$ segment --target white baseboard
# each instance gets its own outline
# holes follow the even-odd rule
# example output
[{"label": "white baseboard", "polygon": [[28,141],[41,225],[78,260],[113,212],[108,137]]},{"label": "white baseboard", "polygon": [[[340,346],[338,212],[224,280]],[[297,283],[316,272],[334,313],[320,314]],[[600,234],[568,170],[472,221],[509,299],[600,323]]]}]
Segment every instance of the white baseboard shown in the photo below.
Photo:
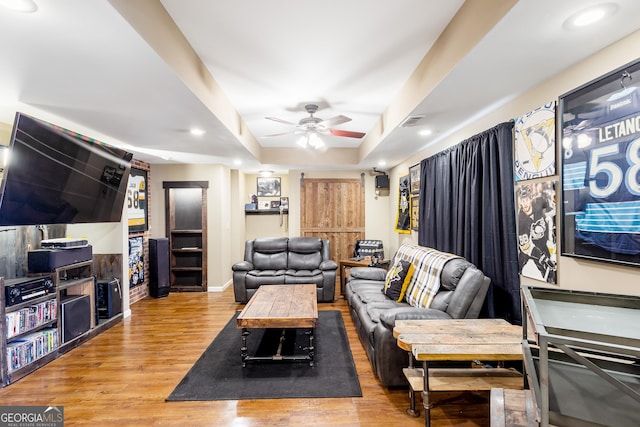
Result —
[{"label": "white baseboard", "polygon": [[221,286],[208,286],[208,292],[222,292],[232,285],[232,279],[231,279]]}]

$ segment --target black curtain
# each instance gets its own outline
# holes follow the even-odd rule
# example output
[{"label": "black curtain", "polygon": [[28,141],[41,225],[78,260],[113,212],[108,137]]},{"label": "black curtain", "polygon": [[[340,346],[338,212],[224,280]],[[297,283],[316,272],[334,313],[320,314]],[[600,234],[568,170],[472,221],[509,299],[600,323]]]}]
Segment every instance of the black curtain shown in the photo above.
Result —
[{"label": "black curtain", "polygon": [[492,279],[482,315],[484,317],[503,318],[513,323],[521,324],[520,287],[518,272],[514,195],[513,162],[513,122],[505,122],[422,161],[421,168],[418,244],[462,256],[473,263]]}]

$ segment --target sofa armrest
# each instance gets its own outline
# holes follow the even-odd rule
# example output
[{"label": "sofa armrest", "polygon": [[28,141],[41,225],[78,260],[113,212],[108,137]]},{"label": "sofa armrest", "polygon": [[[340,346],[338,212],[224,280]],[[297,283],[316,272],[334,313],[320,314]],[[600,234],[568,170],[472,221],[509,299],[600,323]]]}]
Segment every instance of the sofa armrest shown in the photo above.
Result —
[{"label": "sofa armrest", "polygon": [[325,260],[327,261],[322,261],[319,266],[319,269],[324,271],[331,270],[337,270],[338,266],[336,262],[332,260]]},{"label": "sofa armrest", "polygon": [[386,310],[380,314],[379,320],[385,327],[391,330],[395,327],[396,320],[418,320],[441,319],[451,319],[451,317],[446,313],[440,310],[429,308],[405,307],[399,307]]},{"label": "sofa armrest", "polygon": [[349,276],[352,278],[381,281],[385,281],[387,273],[386,269],[375,267],[353,267],[349,269]]},{"label": "sofa armrest", "polygon": [[248,261],[242,261],[232,265],[232,271],[249,271],[254,269],[254,267],[252,263]]}]

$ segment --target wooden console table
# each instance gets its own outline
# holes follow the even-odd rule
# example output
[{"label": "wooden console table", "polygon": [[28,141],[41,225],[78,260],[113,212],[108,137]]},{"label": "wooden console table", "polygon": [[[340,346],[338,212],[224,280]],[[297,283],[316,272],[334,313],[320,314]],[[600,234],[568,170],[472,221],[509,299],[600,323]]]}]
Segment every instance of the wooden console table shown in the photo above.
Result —
[{"label": "wooden console table", "polygon": [[[513,369],[499,368],[429,368],[429,362],[440,361],[496,361],[500,364],[505,361],[521,361],[523,357],[522,344],[522,327],[513,325],[502,319],[451,319],[449,320],[410,320],[396,321],[394,332],[399,347],[410,353],[410,366],[404,372],[410,384],[411,407],[407,412],[411,415],[417,415],[415,408],[415,392],[422,391],[425,411],[425,426],[429,427],[431,423],[430,416],[431,403],[430,393],[434,391],[471,391],[490,390],[495,387],[513,389],[523,389],[524,381],[522,374]],[[419,369],[413,367],[413,359],[422,362],[423,368]]]},{"label": "wooden console table", "polygon": [[[367,256],[359,260],[349,259],[344,259],[339,262],[340,288],[340,294],[344,296],[345,290],[347,273],[346,270],[352,267],[369,267],[371,263],[371,257]],[[389,260],[383,260],[378,263],[377,267],[387,269],[389,268]]]}]

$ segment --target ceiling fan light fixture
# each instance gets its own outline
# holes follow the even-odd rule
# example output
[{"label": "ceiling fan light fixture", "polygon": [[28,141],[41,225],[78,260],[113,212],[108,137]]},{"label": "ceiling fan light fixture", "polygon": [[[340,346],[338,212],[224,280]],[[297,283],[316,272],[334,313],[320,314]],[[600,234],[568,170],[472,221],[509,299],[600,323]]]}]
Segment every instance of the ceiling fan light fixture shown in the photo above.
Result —
[{"label": "ceiling fan light fixture", "polygon": [[316,134],[315,133],[311,133],[308,138],[308,144],[315,149],[319,149],[323,147],[324,147],[324,143],[320,137]]}]

